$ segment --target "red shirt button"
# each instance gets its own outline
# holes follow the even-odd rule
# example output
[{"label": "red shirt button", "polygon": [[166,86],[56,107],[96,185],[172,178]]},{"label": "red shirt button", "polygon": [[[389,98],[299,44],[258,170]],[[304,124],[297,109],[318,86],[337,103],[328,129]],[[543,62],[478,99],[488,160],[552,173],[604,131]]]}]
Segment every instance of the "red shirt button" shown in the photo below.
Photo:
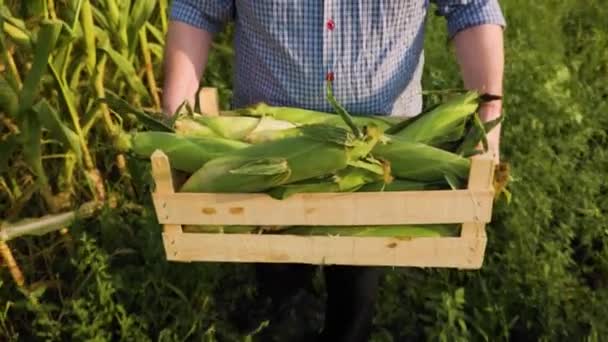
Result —
[{"label": "red shirt button", "polygon": [[331,82],[332,81],[334,80],[334,73],[332,71],[328,71],[330,72],[327,72],[326,76],[326,80]]},{"label": "red shirt button", "polygon": [[333,30],[335,27],[335,22],[331,19],[329,19],[326,24],[328,30]]}]

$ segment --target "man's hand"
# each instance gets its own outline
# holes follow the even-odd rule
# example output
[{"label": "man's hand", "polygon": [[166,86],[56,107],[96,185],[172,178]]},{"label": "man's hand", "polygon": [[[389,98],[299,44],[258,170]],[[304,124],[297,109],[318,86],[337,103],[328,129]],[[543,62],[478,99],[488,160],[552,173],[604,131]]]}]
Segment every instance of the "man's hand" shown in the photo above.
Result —
[{"label": "man's hand", "polygon": [[[501,125],[499,124],[487,133],[488,151],[494,158],[495,163],[497,166],[500,162],[500,137]],[[502,107],[501,101],[495,101],[489,102],[481,105],[479,110],[479,114],[483,122],[491,121],[497,118],[501,115]]]}]

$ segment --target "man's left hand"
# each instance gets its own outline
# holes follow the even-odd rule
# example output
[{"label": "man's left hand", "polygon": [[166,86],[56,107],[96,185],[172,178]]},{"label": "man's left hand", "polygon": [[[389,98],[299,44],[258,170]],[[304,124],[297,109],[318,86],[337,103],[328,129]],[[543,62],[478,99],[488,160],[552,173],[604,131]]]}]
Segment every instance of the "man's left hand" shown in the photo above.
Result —
[{"label": "man's left hand", "polygon": [[[500,137],[501,125],[499,124],[487,133],[488,151],[494,158],[496,165],[500,164]],[[501,115],[502,107],[501,101],[493,101],[482,104],[479,109],[479,114],[482,121],[485,122],[493,120],[497,118]]]}]

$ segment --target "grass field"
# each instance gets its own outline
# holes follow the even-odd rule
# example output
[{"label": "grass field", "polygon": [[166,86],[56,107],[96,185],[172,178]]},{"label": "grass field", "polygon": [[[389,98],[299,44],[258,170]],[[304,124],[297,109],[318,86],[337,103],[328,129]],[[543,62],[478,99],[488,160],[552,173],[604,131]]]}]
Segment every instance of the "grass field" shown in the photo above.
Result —
[{"label": "grass field", "polygon": [[[148,164],[119,153],[120,131],[136,127],[136,120],[119,118],[92,101],[110,91],[128,99],[133,105],[149,109],[160,108],[154,91],[162,84],[161,63],[168,1],[16,1],[0,0],[3,32],[0,48],[0,218],[5,223],[69,210],[97,198],[112,199],[92,217],[78,219],[66,232],[16,238],[8,243],[25,279],[27,288],[16,287],[5,262],[0,264],[0,340],[191,341],[243,341],[255,337],[256,330],[274,327],[263,300],[257,297],[250,264],[173,264],[165,261],[160,232],[149,197],[150,178]],[[507,22],[505,88],[502,158],[512,164],[511,203],[499,202],[487,234],[489,239],[484,267],[479,271],[387,269],[383,279],[374,330],[373,341],[605,341],[608,337],[608,34],[608,9],[602,1],[544,1],[502,0]],[[445,21],[430,14],[426,47],[425,90],[439,90],[461,87],[457,66],[446,40]],[[219,88],[224,108],[228,105],[231,93],[230,30],[217,37],[205,82]],[[323,282],[318,282],[319,299],[304,311],[285,319],[284,325],[293,329],[318,328],[322,316]],[[435,95],[424,98],[428,107],[441,99]]]}]

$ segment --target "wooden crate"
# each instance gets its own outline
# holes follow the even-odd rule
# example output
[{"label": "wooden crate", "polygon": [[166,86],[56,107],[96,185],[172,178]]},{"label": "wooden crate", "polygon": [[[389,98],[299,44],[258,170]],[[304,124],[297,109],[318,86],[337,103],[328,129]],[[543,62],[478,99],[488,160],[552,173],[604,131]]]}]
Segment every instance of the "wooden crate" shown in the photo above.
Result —
[{"label": "wooden crate", "polygon": [[[159,223],[163,224],[163,240],[168,260],[187,262],[198,261],[288,263],[430,267],[476,269],[482,266],[486,244],[485,224],[491,220],[494,190],[492,185],[494,170],[493,159],[485,155],[473,157],[467,189],[422,191],[346,193],[318,193],[298,194],[283,200],[274,199],[265,194],[176,193],[169,161],[165,154],[159,150],[151,156],[153,175],[156,184],[153,199]],[[265,234],[234,234],[188,233],[182,231],[182,225],[247,225],[270,226],[293,225],[365,225],[440,224],[463,224],[459,237],[431,237],[409,238],[275,235]]]}]

